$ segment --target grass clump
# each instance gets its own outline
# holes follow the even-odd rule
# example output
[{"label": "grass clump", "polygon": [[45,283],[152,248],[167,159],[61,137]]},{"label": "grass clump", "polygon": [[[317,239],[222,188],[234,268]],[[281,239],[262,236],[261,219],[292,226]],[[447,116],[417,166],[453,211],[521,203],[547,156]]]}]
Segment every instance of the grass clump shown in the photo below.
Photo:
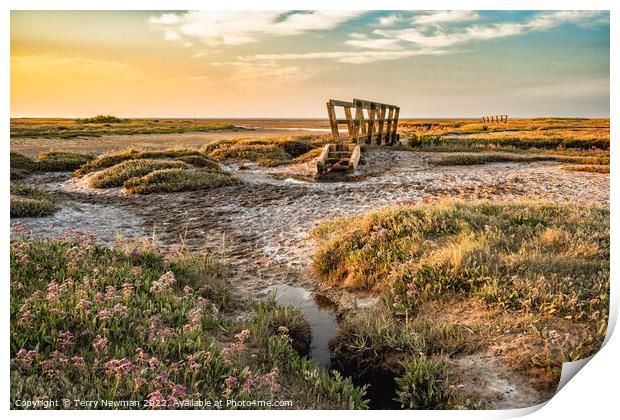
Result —
[{"label": "grass clump", "polygon": [[439,298],[450,291],[474,295],[486,303],[507,308],[522,309],[583,319],[595,312],[603,315],[608,309],[609,261],[609,211],[601,208],[525,201],[512,203],[444,201],[439,203],[389,209],[341,224],[330,223],[331,233],[314,257],[314,267],[326,282],[349,288],[380,289],[393,286],[402,294],[413,307],[418,300]]},{"label": "grass clump", "polygon": [[406,360],[403,364],[405,373],[400,377],[396,378],[398,400],[403,408],[423,410],[452,408],[448,405],[451,399],[449,390],[447,386],[447,361],[442,357],[432,359],[424,356],[420,356]]},{"label": "grass clump", "polygon": [[296,159],[319,148],[327,139],[319,136],[308,138],[269,138],[265,139],[259,138],[254,138],[235,140],[228,140],[209,143],[202,147],[202,152],[215,160],[224,162],[229,161],[241,161],[245,160],[255,162],[262,166],[275,166],[283,164],[290,164]]},{"label": "grass clump", "polygon": [[196,155],[189,155],[187,156],[183,156],[176,158],[176,160],[189,164],[193,165],[200,168],[207,168],[212,171],[216,171],[220,170],[219,165],[214,161],[205,157]]},{"label": "grass clump", "polygon": [[311,341],[311,331],[309,323],[304,317],[300,309],[293,306],[281,306],[277,305],[274,299],[257,303],[253,310],[255,318],[253,322],[253,327],[251,331],[258,336],[285,336],[290,339],[291,345],[299,354],[306,356],[309,354]]},{"label": "grass clump", "polygon": [[31,159],[24,155],[14,152],[10,152],[10,179],[13,180],[25,178],[33,172],[37,170],[38,167],[37,162]]},{"label": "grass clump", "polygon": [[74,120],[78,123],[85,124],[94,124],[115,123],[122,123],[127,122],[130,120],[121,119],[111,115],[96,115],[98,116],[87,118]]},{"label": "grass clump", "polygon": [[111,167],[127,160],[144,159],[174,159],[187,158],[191,156],[199,157],[203,157],[197,149],[185,148],[172,148],[163,150],[147,150],[129,149],[106,153],[88,162],[80,167],[75,173],[78,178],[92,172]]},{"label": "grass clump", "polygon": [[156,170],[167,169],[185,169],[186,165],[181,162],[171,162],[159,161],[148,159],[134,159],[119,163],[92,176],[89,180],[89,185],[94,188],[103,188],[120,187],[128,180],[135,177],[140,177],[148,174]]},{"label": "grass clump", "polygon": [[43,152],[39,154],[38,170],[45,171],[74,171],[95,157],[91,155],[69,152]]},{"label": "grass clump", "polygon": [[129,193],[144,194],[159,192],[168,192],[191,191],[215,188],[223,186],[239,184],[240,180],[234,176],[224,172],[198,171],[192,171],[176,169],[162,169],[151,172],[144,176],[132,178],[124,182],[124,187]]},{"label": "grass clump", "polygon": [[[237,321],[226,315],[241,303],[230,299],[219,265],[201,257],[203,263],[196,266],[194,257],[181,250],[161,250],[151,241],[127,242],[120,248],[111,249],[95,245],[89,235],[76,234],[73,238],[42,240],[23,237],[11,242],[11,302],[10,307],[11,401],[33,399],[42,395],[52,399],[133,400],[144,401],[144,405],[121,408],[196,408],[185,405],[188,400],[225,401],[221,406],[200,408],[240,408],[247,400],[268,401],[292,400],[292,406],[281,408],[365,408],[364,389],[353,386],[350,380],[319,370],[313,363],[298,355],[285,335],[259,336],[251,332],[261,316],[250,313],[248,320]],[[257,405],[248,408],[268,408],[272,406]]]},{"label": "grass clump", "polygon": [[209,157],[219,161],[247,160],[256,162],[262,166],[274,166],[291,162],[291,156],[284,151],[281,147],[271,144],[247,144],[243,143],[239,144],[232,143],[221,146],[209,152]]},{"label": "grass clump", "polygon": [[51,215],[58,210],[54,199],[50,194],[38,189],[23,185],[11,185],[10,190],[10,217],[43,217]]},{"label": "grass clump", "polygon": [[567,166],[563,166],[562,169],[566,170],[583,172],[587,172],[605,174],[610,174],[610,165],[569,165]]}]

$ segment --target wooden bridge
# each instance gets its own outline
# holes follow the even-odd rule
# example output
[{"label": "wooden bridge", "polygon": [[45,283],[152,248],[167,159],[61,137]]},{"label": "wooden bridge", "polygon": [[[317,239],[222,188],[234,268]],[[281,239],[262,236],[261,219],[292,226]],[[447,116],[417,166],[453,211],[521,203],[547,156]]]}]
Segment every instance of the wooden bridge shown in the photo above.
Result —
[{"label": "wooden bridge", "polygon": [[[355,99],[351,102],[331,99],[326,103],[332,137],[335,142],[325,146],[317,162],[317,170],[319,175],[334,173],[351,173],[355,171],[361,157],[361,144],[391,145],[399,143],[400,139],[397,129],[400,107],[366,100]],[[337,118],[336,107],[344,108],[344,118]],[[342,137],[339,129],[340,125],[346,125],[346,133]]]},{"label": "wooden bridge", "polygon": [[482,121],[483,123],[496,122],[507,122],[508,120],[508,115],[504,114],[503,115],[485,116],[482,117]]}]

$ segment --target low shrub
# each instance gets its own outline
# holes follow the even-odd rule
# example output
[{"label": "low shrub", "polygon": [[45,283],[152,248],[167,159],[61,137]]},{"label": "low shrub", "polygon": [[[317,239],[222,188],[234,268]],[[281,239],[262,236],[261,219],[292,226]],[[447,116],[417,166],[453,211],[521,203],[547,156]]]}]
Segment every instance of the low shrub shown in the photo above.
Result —
[{"label": "low shrub", "polygon": [[43,152],[39,154],[38,170],[45,171],[74,171],[95,157],[91,155],[69,152]]},{"label": "low shrub", "polygon": [[10,190],[11,197],[10,202],[10,217],[43,217],[51,215],[56,212],[58,208],[52,195],[44,191],[24,185],[11,185]]},{"label": "low shrub", "polygon": [[300,309],[292,306],[278,306],[274,299],[257,303],[253,309],[254,318],[252,322],[253,328],[250,330],[257,336],[280,336],[285,337],[290,340],[292,346],[300,355],[305,356],[309,355],[311,340],[311,331],[309,323],[304,317]]},{"label": "low shrub", "polygon": [[274,144],[259,144],[237,143],[232,143],[228,144],[223,144],[209,152],[208,156],[218,161],[245,160],[254,161],[263,166],[274,166],[291,162],[291,156],[285,152],[282,148]]},{"label": "low shrub", "polygon": [[52,201],[20,197],[11,197],[10,202],[10,217],[43,217],[51,215],[58,210],[57,206]]},{"label": "low shrub", "polygon": [[107,168],[128,160],[143,159],[163,159],[184,158],[190,156],[202,157],[200,153],[197,149],[185,148],[171,148],[162,150],[147,150],[129,149],[106,153],[88,162],[75,171],[75,176],[80,177],[92,172]]},{"label": "low shrub", "polygon": [[169,192],[190,191],[215,188],[223,186],[234,185],[240,183],[239,179],[225,172],[193,171],[174,169],[160,169],[152,172],[144,176],[129,179],[124,184],[125,189],[130,193],[145,194],[157,192]]},{"label": "low shrub", "polygon": [[207,168],[212,171],[221,171],[220,167],[217,162],[202,156],[194,155],[187,156],[183,156],[176,158],[176,160],[189,164],[193,165],[200,168]]},{"label": "low shrub", "polygon": [[132,159],[117,164],[94,175],[89,180],[89,185],[94,188],[103,188],[120,187],[128,180],[135,177],[140,177],[148,174],[153,171],[163,169],[186,169],[187,167],[183,162],[175,162],[159,161],[147,159]]},{"label": "low shrub", "polygon": [[10,152],[10,179],[13,180],[25,178],[37,169],[37,162],[31,159],[24,155],[14,152]]},{"label": "low shrub", "polygon": [[411,358],[405,361],[403,365],[405,371],[403,375],[395,379],[397,386],[397,395],[402,407],[410,409],[424,410],[433,409],[443,409],[447,408],[451,398],[448,386],[447,363],[446,359],[442,357],[437,357],[433,359],[425,357],[424,355]]}]

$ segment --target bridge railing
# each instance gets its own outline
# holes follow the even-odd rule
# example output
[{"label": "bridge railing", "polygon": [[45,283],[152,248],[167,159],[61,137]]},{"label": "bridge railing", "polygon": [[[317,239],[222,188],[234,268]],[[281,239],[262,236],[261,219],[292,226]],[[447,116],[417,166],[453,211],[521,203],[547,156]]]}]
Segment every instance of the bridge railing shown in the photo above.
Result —
[{"label": "bridge railing", "polygon": [[[369,144],[374,143],[378,145],[393,145],[399,141],[399,135],[397,129],[400,109],[398,106],[371,101],[358,99],[354,99],[352,102],[330,99],[327,103],[327,108],[332,136],[335,141],[344,141],[348,140],[359,144],[362,142]],[[335,107],[340,107],[344,108],[345,119],[337,118]],[[348,135],[344,139],[340,136],[339,125],[346,125]]]}]

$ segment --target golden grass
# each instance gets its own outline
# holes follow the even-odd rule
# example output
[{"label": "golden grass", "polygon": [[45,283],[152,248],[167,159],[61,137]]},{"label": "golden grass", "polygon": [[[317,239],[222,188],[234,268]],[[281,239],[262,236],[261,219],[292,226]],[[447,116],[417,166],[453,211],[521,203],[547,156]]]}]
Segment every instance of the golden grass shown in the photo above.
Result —
[{"label": "golden grass", "polygon": [[101,116],[88,119],[65,119],[57,118],[25,119],[15,118],[10,121],[10,137],[15,138],[64,138],[87,137],[98,137],[104,135],[122,135],[200,132],[220,130],[243,130],[229,123],[190,119],[120,119],[110,116]]}]

